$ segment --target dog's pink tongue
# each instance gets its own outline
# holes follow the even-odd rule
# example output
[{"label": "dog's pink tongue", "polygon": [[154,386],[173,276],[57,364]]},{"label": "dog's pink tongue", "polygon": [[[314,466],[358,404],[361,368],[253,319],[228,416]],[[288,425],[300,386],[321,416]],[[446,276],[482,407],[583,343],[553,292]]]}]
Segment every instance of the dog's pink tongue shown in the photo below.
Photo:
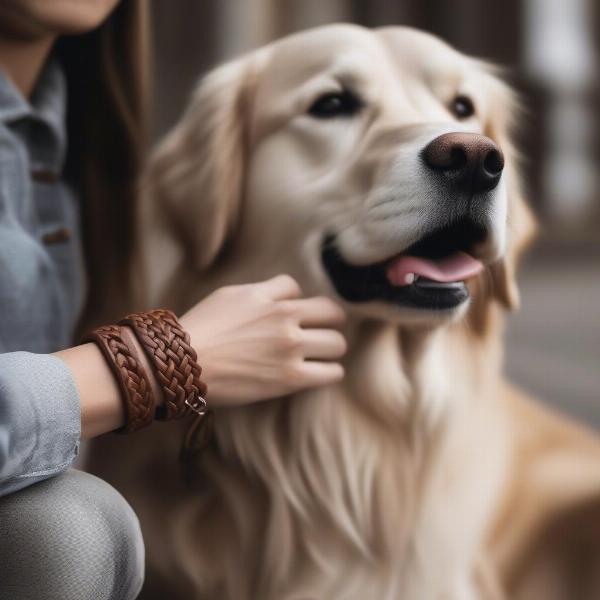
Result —
[{"label": "dog's pink tongue", "polygon": [[424,277],[435,281],[444,283],[462,281],[479,273],[484,268],[482,263],[465,252],[457,252],[447,257],[436,260],[407,255],[401,256],[391,262],[387,270],[387,276],[390,283],[396,286],[403,286],[412,284],[416,276]]}]

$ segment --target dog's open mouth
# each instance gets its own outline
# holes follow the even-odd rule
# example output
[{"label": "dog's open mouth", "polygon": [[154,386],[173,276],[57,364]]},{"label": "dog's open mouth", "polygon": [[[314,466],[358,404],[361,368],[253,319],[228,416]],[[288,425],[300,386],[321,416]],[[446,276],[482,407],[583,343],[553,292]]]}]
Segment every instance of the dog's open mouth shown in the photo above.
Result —
[{"label": "dog's open mouth", "polygon": [[347,263],[337,249],[334,235],[327,235],[322,246],[322,262],[339,295],[349,302],[383,301],[419,309],[442,310],[455,308],[469,298],[469,291],[465,282],[482,271],[485,266],[470,253],[475,245],[484,241],[487,235],[486,230],[469,219],[465,219],[430,233],[400,254],[378,263],[365,266],[358,266]]}]

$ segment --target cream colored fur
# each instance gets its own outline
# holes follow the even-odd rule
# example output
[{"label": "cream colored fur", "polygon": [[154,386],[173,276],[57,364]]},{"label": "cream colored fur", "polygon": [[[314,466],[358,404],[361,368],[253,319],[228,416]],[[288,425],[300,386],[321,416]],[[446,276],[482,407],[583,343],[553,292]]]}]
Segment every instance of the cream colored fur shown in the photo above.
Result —
[{"label": "cream colored fur", "polygon": [[[287,38],[215,70],[200,83],[183,118],[156,151],[145,181],[147,246],[153,304],[165,304],[180,312],[220,285],[260,280],[283,271],[296,278],[306,294],[336,295],[319,261],[319,244],[329,228],[339,232],[340,249],[358,265],[381,260],[407,247],[427,230],[438,197],[415,157],[428,140],[445,131],[477,131],[496,139],[507,157],[507,168],[494,199],[487,273],[472,284],[472,304],[452,314],[417,313],[378,303],[348,306],[346,378],[341,384],[243,408],[217,411],[215,445],[206,452],[198,469],[200,489],[185,488],[176,463],[183,425],[160,426],[130,439],[99,443],[91,459],[95,470],[117,485],[139,513],[147,543],[149,578],[144,597],[229,600],[395,600],[589,599],[597,597],[591,566],[574,578],[569,570],[570,549],[547,540],[556,522],[566,518],[573,554],[581,538],[568,517],[600,499],[600,446],[594,437],[533,404],[502,382],[502,312],[519,302],[514,274],[518,254],[534,227],[520,195],[507,130],[516,105],[508,89],[481,63],[463,56],[431,36],[402,27],[371,31],[352,26],[330,26]],[[360,122],[314,122],[305,113],[312,97],[341,85],[359,86],[370,108]],[[477,118],[459,124],[447,111],[447,103],[458,92],[474,95]],[[574,584],[588,581],[588,595],[573,595]]]}]

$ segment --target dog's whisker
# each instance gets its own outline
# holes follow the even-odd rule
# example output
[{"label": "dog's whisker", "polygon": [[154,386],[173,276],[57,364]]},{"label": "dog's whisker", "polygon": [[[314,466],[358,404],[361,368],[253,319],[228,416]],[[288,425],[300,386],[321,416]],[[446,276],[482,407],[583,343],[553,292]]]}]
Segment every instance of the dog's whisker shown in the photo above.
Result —
[{"label": "dog's whisker", "polygon": [[370,208],[375,209],[381,206],[386,205],[392,202],[397,202],[399,198],[392,196],[384,199],[374,204],[374,205]]},{"label": "dog's whisker", "polygon": [[399,212],[394,213],[385,213],[381,215],[370,216],[369,221],[374,222],[379,222],[391,220],[396,219],[400,219],[406,216],[411,213]]}]

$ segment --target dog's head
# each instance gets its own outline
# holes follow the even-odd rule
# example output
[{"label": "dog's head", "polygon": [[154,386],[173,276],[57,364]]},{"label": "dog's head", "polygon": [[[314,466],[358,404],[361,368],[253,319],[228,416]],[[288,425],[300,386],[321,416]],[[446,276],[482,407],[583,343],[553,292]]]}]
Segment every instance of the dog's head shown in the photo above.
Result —
[{"label": "dog's head", "polygon": [[298,279],[306,294],[329,294],[345,302],[348,312],[393,320],[440,321],[464,313],[472,290],[480,292],[485,281],[489,294],[508,307],[518,302],[514,278],[514,259],[532,229],[532,219],[520,196],[507,130],[516,106],[512,94],[485,64],[460,54],[433,36],[400,26],[371,31],[351,25],[333,25],[293,35],[212,71],[199,85],[183,119],[160,146],[149,168],[149,188],[164,216],[174,225],[185,256],[201,271],[221,264],[229,256],[226,280],[249,281],[286,271]]}]

